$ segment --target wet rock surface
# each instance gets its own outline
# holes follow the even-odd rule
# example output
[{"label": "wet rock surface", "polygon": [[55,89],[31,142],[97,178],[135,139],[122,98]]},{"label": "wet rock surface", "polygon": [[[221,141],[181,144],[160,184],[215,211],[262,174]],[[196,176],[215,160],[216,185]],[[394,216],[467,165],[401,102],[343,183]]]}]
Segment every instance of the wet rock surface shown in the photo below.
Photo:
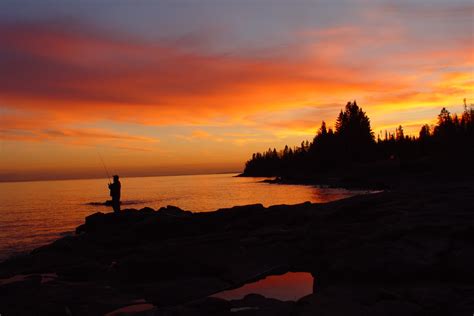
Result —
[{"label": "wet rock surface", "polygon": [[[325,204],[304,203],[290,206],[282,205],[265,208],[261,205],[248,205],[206,213],[192,213],[170,206],[156,211],[152,209],[126,210],[118,215],[97,213],[87,217],[84,224],[78,227],[76,236],[67,236],[25,255],[10,259],[0,264],[0,279],[21,275],[28,275],[13,282],[0,282],[0,314],[5,315],[103,315],[138,302],[152,304],[155,308],[131,313],[140,315],[473,315],[474,305],[474,190],[471,182],[458,182],[422,188],[417,187],[356,197]],[[310,271],[315,277],[315,292],[295,302],[286,302],[250,294],[239,300],[228,301],[208,296],[224,290],[235,288],[273,273],[291,271]],[[47,273],[56,275],[45,283],[40,275]]]}]

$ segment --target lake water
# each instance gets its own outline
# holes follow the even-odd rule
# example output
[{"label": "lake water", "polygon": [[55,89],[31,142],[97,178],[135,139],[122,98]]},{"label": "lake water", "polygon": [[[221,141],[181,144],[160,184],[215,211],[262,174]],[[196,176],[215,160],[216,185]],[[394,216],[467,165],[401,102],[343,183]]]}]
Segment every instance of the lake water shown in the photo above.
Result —
[{"label": "lake water", "polygon": [[[109,198],[108,194],[107,181],[102,179],[45,181],[0,183],[0,261],[10,255],[30,250],[56,239],[63,234],[74,231],[75,227],[83,223],[85,217],[96,212],[110,212],[111,208],[104,206],[89,205],[93,202],[103,202]],[[172,205],[195,212],[203,212],[240,205],[260,203],[266,206],[278,204],[295,204],[307,201],[316,202],[327,202],[366,192],[340,189],[320,188],[310,186],[266,184],[261,182],[262,178],[246,178],[234,177],[234,174],[146,177],[121,178],[123,208],[141,208],[146,206],[157,209],[163,206]]]}]

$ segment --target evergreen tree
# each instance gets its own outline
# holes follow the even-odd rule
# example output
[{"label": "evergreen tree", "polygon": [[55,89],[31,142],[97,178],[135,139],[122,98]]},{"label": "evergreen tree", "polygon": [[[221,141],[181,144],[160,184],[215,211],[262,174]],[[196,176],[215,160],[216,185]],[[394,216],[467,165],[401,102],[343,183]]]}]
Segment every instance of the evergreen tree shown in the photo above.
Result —
[{"label": "evergreen tree", "polygon": [[356,101],[352,102],[348,102],[344,111],[341,111],[336,121],[336,129],[335,133],[341,145],[341,158],[354,162],[364,161],[371,155],[375,141],[373,132],[370,125],[370,120],[364,111],[358,107]]},{"label": "evergreen tree", "polygon": [[399,126],[396,130],[396,140],[399,141],[403,141],[405,139],[403,127],[400,124]]}]

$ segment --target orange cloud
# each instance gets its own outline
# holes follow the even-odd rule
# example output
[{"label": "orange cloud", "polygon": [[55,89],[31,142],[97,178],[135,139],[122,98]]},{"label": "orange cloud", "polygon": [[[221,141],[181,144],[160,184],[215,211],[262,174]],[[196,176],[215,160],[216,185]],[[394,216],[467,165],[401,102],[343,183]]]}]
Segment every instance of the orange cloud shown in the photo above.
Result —
[{"label": "orange cloud", "polygon": [[[309,55],[303,58],[273,58],[267,59],[228,55],[211,55],[204,52],[186,51],[186,43],[155,42],[135,40],[101,32],[84,31],[77,26],[64,25],[60,31],[48,25],[4,25],[0,26],[0,35],[5,39],[1,49],[0,95],[4,103],[20,109],[33,110],[40,109],[63,120],[89,120],[107,119],[139,122],[148,124],[187,123],[198,123],[218,117],[246,116],[250,112],[296,107],[309,100],[343,92],[347,95],[358,94],[362,91],[384,91],[404,88],[403,78],[389,82],[371,74],[369,64],[352,67],[327,58]],[[363,67],[367,74],[361,77]]]},{"label": "orange cloud", "polygon": [[149,147],[159,142],[159,139],[155,138],[112,132],[106,129],[88,128],[54,128],[50,127],[44,128],[44,124],[27,124],[21,120],[16,121],[11,119],[1,118],[0,121],[2,127],[0,127],[0,140],[7,141],[17,141],[40,142],[47,141],[70,145],[95,146],[99,144],[107,144],[117,148],[138,151],[149,151]]}]

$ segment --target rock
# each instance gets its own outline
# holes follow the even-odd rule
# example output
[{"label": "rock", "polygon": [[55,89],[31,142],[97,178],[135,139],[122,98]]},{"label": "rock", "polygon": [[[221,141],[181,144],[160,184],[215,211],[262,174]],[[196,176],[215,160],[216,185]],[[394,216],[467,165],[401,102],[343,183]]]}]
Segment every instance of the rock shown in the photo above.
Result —
[{"label": "rock", "polygon": [[240,315],[273,315],[278,316],[291,315],[295,302],[284,302],[276,299],[268,298],[258,294],[247,294],[243,299],[239,300],[232,300],[231,302],[233,314]]},{"label": "rock", "polygon": [[377,303],[371,307],[367,311],[367,315],[374,316],[398,316],[402,315],[407,316],[411,316],[420,315],[423,309],[418,305],[414,304],[410,302],[393,300],[385,300]]},{"label": "rock", "polygon": [[176,216],[180,217],[183,216],[187,216],[192,215],[192,212],[188,211],[185,211],[175,206],[168,205],[165,209],[165,207],[160,208],[158,211],[159,212],[162,214],[170,216]]},{"label": "rock", "polygon": [[231,303],[225,300],[217,298],[209,297],[202,300],[198,300],[191,303],[185,304],[185,308],[186,307],[197,312],[202,315],[224,315],[230,313],[231,309]]},{"label": "rock", "polygon": [[145,213],[152,213],[156,211],[152,208],[148,207],[143,207],[145,208],[140,209],[140,212]]}]

